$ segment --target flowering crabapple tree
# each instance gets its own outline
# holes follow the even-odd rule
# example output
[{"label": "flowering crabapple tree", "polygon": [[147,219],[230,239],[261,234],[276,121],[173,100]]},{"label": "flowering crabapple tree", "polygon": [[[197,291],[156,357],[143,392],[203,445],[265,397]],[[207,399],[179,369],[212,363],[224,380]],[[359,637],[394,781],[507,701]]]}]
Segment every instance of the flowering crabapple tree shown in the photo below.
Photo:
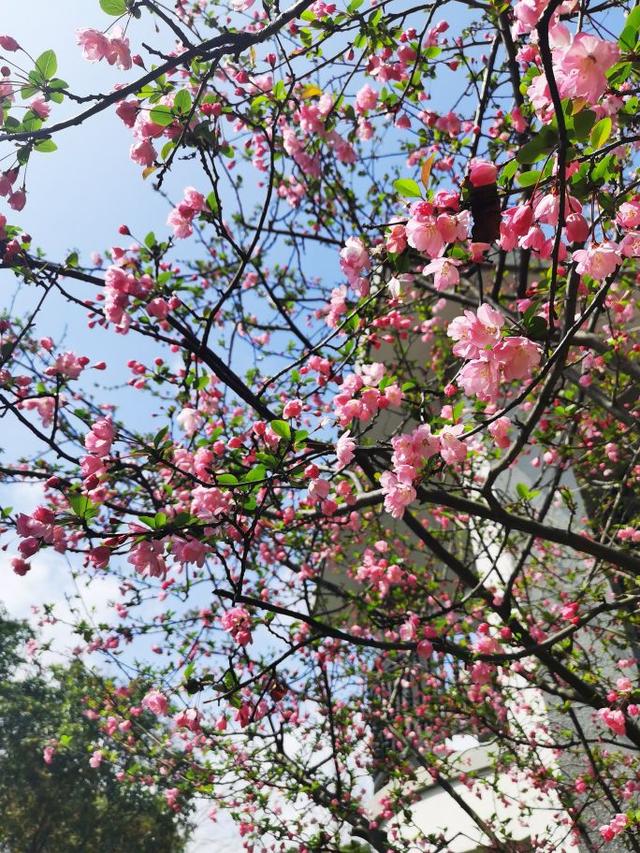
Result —
[{"label": "flowering crabapple tree", "polygon": [[[146,685],[142,706],[166,723],[166,736],[153,738],[127,703],[103,703],[95,750],[122,769],[127,748],[145,754],[175,811],[197,796],[233,814],[248,851],[338,851],[352,836],[376,851],[442,851],[457,839],[458,827],[415,823],[411,808],[420,772],[467,813],[487,850],[514,851],[516,842],[499,803],[487,818],[465,800],[480,782],[456,762],[456,735],[491,743],[490,785],[509,775],[519,779],[510,805],[526,828],[535,802],[554,804],[554,819],[528,842],[533,850],[640,850],[639,524],[640,506],[638,259],[640,255],[640,194],[637,172],[640,9],[612,0],[440,0],[414,5],[396,0],[300,0],[287,8],[252,0],[101,0],[103,29],[77,28],[77,48],[88,62],[112,66],[113,87],[95,95],[64,79],[53,49],[35,58],[9,32],[1,37],[2,266],[32,302],[24,316],[8,310],[1,320],[0,404],[5,428],[22,437],[20,452],[2,458],[3,486],[29,484],[41,494],[28,513],[4,508],[1,532],[10,570],[24,577],[56,551],[76,575],[113,577],[120,592],[109,622],[77,624],[77,656],[103,656],[122,682]],[[102,254],[49,258],[15,218],[29,222],[30,164],[89,126],[99,113],[127,128],[142,187],[165,194],[167,217],[132,235],[124,206],[119,234],[94,235]],[[47,322],[60,305],[71,333],[89,327],[104,357],[96,360],[55,340]],[[130,389],[114,387],[108,369],[128,368]],[[153,777],[121,769],[126,784],[153,784]],[[374,809],[370,797],[372,776],[387,783]]]}]

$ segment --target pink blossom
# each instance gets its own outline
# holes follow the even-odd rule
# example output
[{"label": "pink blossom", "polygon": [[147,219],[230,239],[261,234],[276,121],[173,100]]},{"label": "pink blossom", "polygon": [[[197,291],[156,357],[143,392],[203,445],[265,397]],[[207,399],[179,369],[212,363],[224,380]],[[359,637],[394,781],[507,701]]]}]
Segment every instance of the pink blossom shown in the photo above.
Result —
[{"label": "pink blossom", "polygon": [[125,125],[130,128],[134,127],[140,108],[140,102],[134,99],[121,101],[116,108],[115,112]]},{"label": "pink blossom", "polygon": [[16,211],[21,211],[24,207],[26,203],[26,191],[22,188],[11,193],[8,197],[8,203],[10,208]]},{"label": "pink blossom", "polygon": [[165,299],[158,297],[149,302],[146,307],[148,314],[160,320],[164,320],[169,315],[170,311],[169,303]]},{"label": "pink blossom", "polygon": [[128,38],[124,37],[121,32],[117,32],[117,34],[109,39],[108,49],[105,57],[110,65],[115,65],[122,70],[129,70],[132,66],[132,61]]},{"label": "pink blossom", "polygon": [[198,486],[192,490],[191,512],[198,517],[202,519],[210,519],[215,518],[228,512],[233,504],[233,498],[231,493],[217,488]]},{"label": "pink blossom", "polygon": [[302,401],[298,399],[294,399],[287,402],[283,408],[283,418],[288,419],[295,419],[300,417],[303,409],[303,405]]},{"label": "pink blossom", "polygon": [[624,736],[626,732],[626,726],[624,713],[620,709],[601,708],[597,713],[603,723],[615,733],[620,736]]},{"label": "pink blossom", "polygon": [[107,56],[110,48],[109,44],[109,40],[102,32],[89,28],[90,29],[78,30],[76,34],[76,42],[82,48],[84,60],[94,62],[99,61]]},{"label": "pink blossom", "polygon": [[608,825],[599,826],[599,831],[605,841],[612,841],[625,830],[629,823],[627,815],[623,813],[617,813],[613,818]]},{"label": "pink blossom", "polygon": [[203,416],[196,410],[191,407],[184,407],[176,418],[177,423],[187,436],[192,436],[199,430],[203,422]]},{"label": "pink blossom", "polygon": [[378,100],[378,92],[367,84],[365,84],[358,92],[356,96],[356,110],[359,112],[365,112],[375,108]]},{"label": "pink blossom", "polygon": [[340,265],[342,270],[349,282],[353,285],[363,273],[366,273],[370,268],[370,262],[367,249],[359,238],[351,237],[346,240],[344,248],[340,252]]},{"label": "pink blossom", "polygon": [[621,262],[620,247],[611,240],[598,244],[591,243],[586,249],[580,249],[572,253],[573,260],[577,262],[576,271],[581,275],[588,275],[594,279],[600,281],[606,278],[613,273]]},{"label": "pink blossom", "polygon": [[445,463],[452,465],[465,460],[467,453],[467,447],[466,443],[458,438],[464,431],[463,423],[444,427],[438,436],[440,444],[440,453]]},{"label": "pink blossom", "polygon": [[93,752],[89,762],[90,767],[94,768],[94,769],[98,768],[101,764],[103,760],[103,754],[99,749]]},{"label": "pink blossom", "polygon": [[355,453],[356,444],[355,440],[351,437],[350,431],[347,431],[341,435],[336,444],[336,453],[337,461],[336,468],[340,470],[350,463],[354,457]]},{"label": "pink blossom", "polygon": [[203,195],[192,187],[187,187],[184,192],[184,197],[182,202],[170,212],[166,223],[173,228],[174,236],[180,239],[188,237],[193,233],[192,222],[197,213],[205,212],[207,208],[206,200]]},{"label": "pink blossom", "polygon": [[468,396],[475,396],[479,399],[486,402],[495,402],[498,396],[500,375],[498,363],[492,354],[486,353],[479,358],[468,361],[459,372],[456,381]]},{"label": "pink blossom", "polygon": [[631,228],[635,228],[640,225],[640,200],[636,198],[629,202],[624,202],[619,206],[616,217],[616,221],[621,227],[626,229]]},{"label": "pink blossom", "polygon": [[460,275],[457,268],[462,261],[441,257],[433,260],[423,269],[423,275],[434,275],[434,285],[436,290],[443,291],[457,284],[460,280]]},{"label": "pink blossom", "polygon": [[387,471],[382,474],[380,481],[384,497],[384,504],[385,510],[391,514],[395,519],[401,519],[407,506],[415,500],[417,494],[411,483],[401,482],[393,472]]},{"label": "pink blossom", "polygon": [[88,452],[96,456],[103,457],[109,454],[114,437],[114,428],[111,418],[100,418],[91,428],[89,432],[85,437],[84,443]]},{"label": "pink blossom", "polygon": [[43,758],[44,762],[48,765],[52,764],[57,749],[53,746],[49,745],[44,748],[43,753]]},{"label": "pink blossom", "polygon": [[155,689],[148,692],[142,699],[142,706],[157,716],[166,714],[168,707],[168,701],[165,695],[161,692]]},{"label": "pink blossom", "polygon": [[438,228],[434,217],[428,217],[424,218],[410,218],[405,227],[406,238],[409,245],[418,251],[424,253],[431,258],[435,258],[440,255],[444,247],[445,243],[439,229]]},{"label": "pink blossom", "polygon": [[511,422],[509,418],[505,416],[502,416],[489,425],[488,429],[498,448],[505,449],[510,446],[510,440],[508,436],[511,426]]},{"label": "pink blossom", "polygon": [[561,97],[583,98],[591,104],[596,104],[607,88],[606,72],[619,60],[620,52],[616,44],[580,31],[575,36],[572,43],[564,53],[559,63],[558,87]]},{"label": "pink blossom", "polygon": [[196,708],[189,708],[183,710],[175,715],[174,720],[176,724],[180,728],[185,728],[193,732],[197,732],[200,730],[201,722],[201,714]]},{"label": "pink blossom", "polygon": [[640,231],[629,231],[622,240],[620,244],[620,251],[623,256],[628,257],[640,257]]},{"label": "pink blossom", "polygon": [[21,576],[25,576],[29,572],[31,568],[31,564],[27,562],[23,559],[18,557],[14,557],[11,561],[11,565],[13,570],[16,575]]},{"label": "pink blossom", "polygon": [[416,614],[410,614],[408,618],[400,627],[398,632],[401,640],[404,642],[409,642],[414,641],[417,637],[417,632],[420,620]]},{"label": "pink blossom", "polygon": [[166,565],[163,557],[164,545],[161,541],[155,540],[143,540],[134,546],[131,550],[127,560],[141,576],[156,577],[164,577],[166,573]]},{"label": "pink blossom", "polygon": [[453,353],[463,358],[478,358],[487,348],[496,344],[500,339],[500,331],[505,322],[502,313],[483,302],[475,314],[471,311],[465,310],[464,314],[454,319],[450,324],[447,331],[447,335],[457,342],[453,348]]},{"label": "pink blossom", "polygon": [[515,31],[517,35],[528,33],[535,28],[548,4],[549,0],[519,0],[514,7],[514,14],[517,22]]},{"label": "pink blossom", "polygon": [[526,337],[513,336],[504,339],[494,349],[494,354],[501,367],[504,378],[508,381],[528,378],[535,367],[539,364],[541,355],[540,347]]},{"label": "pink blossom", "polygon": [[47,119],[50,113],[50,105],[46,102],[42,96],[38,96],[31,101],[29,106],[33,113],[35,113],[40,119],[45,120]]},{"label": "pink blossom", "polygon": [[252,622],[251,616],[244,607],[236,606],[225,612],[221,618],[221,625],[223,629],[229,632],[234,640],[240,645],[245,646],[252,642],[252,636],[251,632]]},{"label": "pink blossom", "polygon": [[131,146],[129,155],[131,160],[141,166],[148,167],[152,165],[156,158],[157,153],[152,143],[148,140],[145,140],[135,143]]}]

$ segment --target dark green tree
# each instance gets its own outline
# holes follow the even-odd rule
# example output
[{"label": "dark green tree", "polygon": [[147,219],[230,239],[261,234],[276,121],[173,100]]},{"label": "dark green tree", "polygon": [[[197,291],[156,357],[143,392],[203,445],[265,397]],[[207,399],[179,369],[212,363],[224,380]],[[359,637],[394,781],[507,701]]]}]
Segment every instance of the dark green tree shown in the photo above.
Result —
[{"label": "dark green tree", "polygon": [[[9,620],[0,611],[0,850],[15,853],[67,853],[93,851],[105,853],[178,853],[184,850],[189,828],[184,810],[177,814],[169,809],[162,791],[116,779],[118,767],[107,760],[95,769],[88,764],[94,745],[102,738],[98,721],[86,717],[87,697],[100,695],[109,683],[89,673],[80,662],[36,670],[27,664],[20,652],[31,633],[26,624]],[[50,765],[43,760],[43,749],[50,739],[58,744]],[[141,723],[148,731],[159,725],[155,718],[144,715]]]}]

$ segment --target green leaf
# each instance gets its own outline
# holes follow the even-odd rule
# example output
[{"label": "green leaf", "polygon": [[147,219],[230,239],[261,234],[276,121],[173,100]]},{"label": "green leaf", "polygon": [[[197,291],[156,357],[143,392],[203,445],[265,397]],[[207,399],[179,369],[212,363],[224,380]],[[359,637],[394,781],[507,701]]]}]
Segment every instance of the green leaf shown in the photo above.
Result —
[{"label": "green leaf", "polygon": [[100,0],[100,8],[107,14],[114,16],[121,16],[127,12],[127,8],[125,0]]},{"label": "green leaf", "polygon": [[207,197],[206,201],[209,208],[214,214],[219,210],[219,206],[217,197],[215,192],[212,191]]},{"label": "green leaf", "polygon": [[270,422],[271,429],[279,436],[287,440],[291,439],[291,427],[286,421],[282,420],[274,420]]},{"label": "green leaf", "polygon": [[55,74],[57,69],[57,58],[55,52],[52,50],[47,50],[39,56],[35,63],[35,66],[41,77],[47,80],[51,79]]},{"label": "green leaf", "polygon": [[521,173],[517,178],[518,182],[522,187],[526,187],[534,185],[540,181],[542,174],[540,171],[532,170]]},{"label": "green leaf", "polygon": [[585,141],[589,136],[589,134],[594,125],[596,119],[596,115],[592,110],[584,109],[574,116],[574,128],[576,137],[581,141]]},{"label": "green leaf", "polygon": [[57,145],[50,139],[46,139],[36,143],[34,147],[36,151],[44,153],[49,153],[53,152],[57,150]]},{"label": "green leaf", "polygon": [[72,495],[68,497],[69,505],[76,516],[83,520],[89,521],[99,514],[99,507],[95,504],[85,495]]},{"label": "green leaf", "polygon": [[192,100],[190,93],[186,90],[180,90],[176,95],[174,99],[174,109],[181,114],[187,114],[191,108]]},{"label": "green leaf", "polygon": [[239,481],[237,477],[230,473],[223,473],[216,475],[216,483],[219,485],[223,485],[230,486],[237,485]]},{"label": "green leaf", "polygon": [[422,198],[422,190],[415,180],[404,178],[406,179],[398,179],[393,182],[393,186],[398,194],[404,197],[409,197]]},{"label": "green leaf", "polygon": [[297,449],[304,445],[309,434],[307,430],[295,430],[294,435],[294,447]]},{"label": "green leaf", "polygon": [[525,323],[528,337],[533,340],[542,341],[546,339],[548,330],[548,325],[546,320],[540,315],[531,316],[530,321]]},{"label": "green leaf", "polygon": [[167,436],[170,428],[166,425],[158,431],[154,437],[153,442],[155,448],[158,448],[164,441]]},{"label": "green leaf", "polygon": [[517,171],[518,167],[518,162],[515,158],[508,163],[501,169],[500,174],[499,181],[500,185],[506,185],[508,181],[512,179]]},{"label": "green leaf", "polygon": [[286,100],[287,94],[287,90],[284,81],[278,80],[273,88],[273,95],[276,100],[281,101]]},{"label": "green leaf", "polygon": [[356,11],[362,6],[364,0],[351,0],[347,7],[347,12],[352,13]]},{"label": "green leaf", "polygon": [[593,148],[601,148],[606,143],[610,136],[612,131],[612,120],[608,115],[595,124],[591,132],[590,138],[590,142]]},{"label": "green leaf", "polygon": [[243,483],[251,483],[260,482],[266,479],[266,468],[263,464],[259,464],[255,466],[246,474]]},{"label": "green leaf", "polygon": [[631,51],[635,48],[638,37],[638,32],[640,28],[640,5],[637,5],[630,13],[627,18],[623,29],[618,41],[620,48],[624,51]]},{"label": "green leaf", "polygon": [[541,157],[551,152],[557,144],[557,131],[546,125],[528,142],[517,152],[516,159],[519,163],[526,164],[533,163]]},{"label": "green leaf", "polygon": [[151,110],[149,117],[152,122],[160,126],[165,127],[171,125],[175,119],[173,112],[167,105],[158,105]]}]

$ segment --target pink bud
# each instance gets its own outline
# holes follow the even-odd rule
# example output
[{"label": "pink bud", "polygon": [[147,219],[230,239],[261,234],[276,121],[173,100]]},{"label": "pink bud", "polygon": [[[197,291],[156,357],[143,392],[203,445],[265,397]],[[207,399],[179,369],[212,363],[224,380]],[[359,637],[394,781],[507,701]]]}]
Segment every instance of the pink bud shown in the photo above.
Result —
[{"label": "pink bud", "polygon": [[8,35],[2,35],[0,38],[0,47],[4,50],[12,52],[20,49],[19,43],[12,37]]},{"label": "pink bud", "polygon": [[496,182],[497,172],[497,167],[493,164],[479,158],[473,158],[469,167],[469,180],[474,188],[492,184]]},{"label": "pink bud", "polygon": [[566,233],[570,242],[581,243],[587,239],[589,234],[589,225],[585,218],[580,213],[570,213],[566,219]]}]

